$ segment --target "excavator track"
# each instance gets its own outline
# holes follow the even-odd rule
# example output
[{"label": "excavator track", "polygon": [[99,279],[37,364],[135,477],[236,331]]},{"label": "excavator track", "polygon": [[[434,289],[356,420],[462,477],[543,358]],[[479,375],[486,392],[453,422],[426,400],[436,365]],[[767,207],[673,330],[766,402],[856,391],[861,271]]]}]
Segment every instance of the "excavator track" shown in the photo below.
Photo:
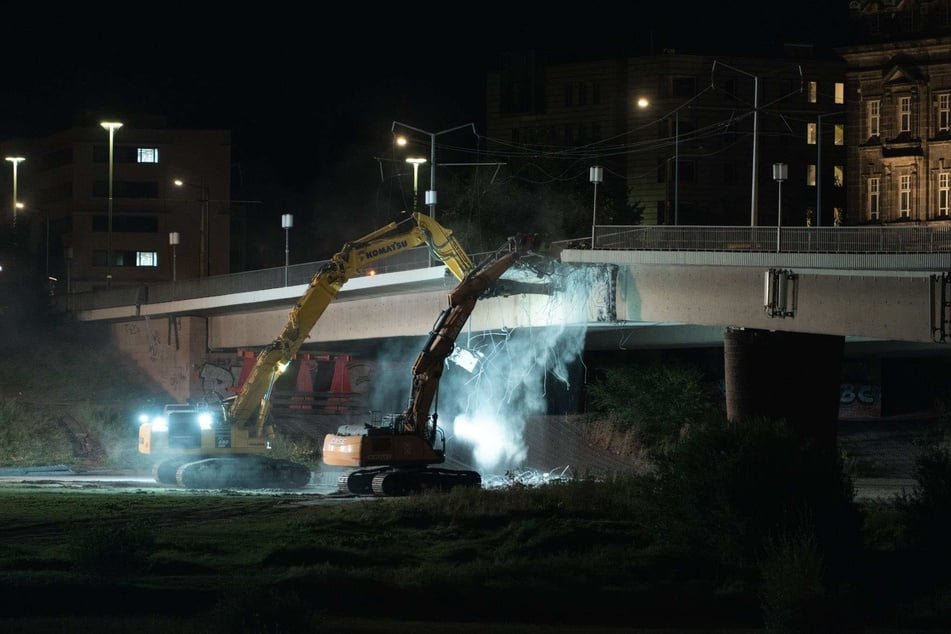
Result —
[{"label": "excavator track", "polygon": [[378,467],[380,468],[364,469],[342,474],[338,478],[338,491],[343,494],[360,495],[373,495],[372,483],[375,476],[381,472],[387,470],[387,467]]},{"label": "excavator track", "polygon": [[[286,460],[251,455],[247,456],[220,457],[208,458],[193,461],[179,461],[174,480],[180,486],[191,489],[206,489],[237,488],[260,489],[265,488],[288,489],[302,488],[310,482],[311,472],[307,467]],[[159,470],[165,477],[173,464],[166,465],[163,471],[161,462]]]},{"label": "excavator track", "polygon": [[403,496],[431,491],[448,491],[456,487],[481,487],[482,481],[479,473],[472,471],[460,471],[437,468],[424,468],[420,469],[388,469],[375,474],[372,479],[372,491],[375,496]]}]

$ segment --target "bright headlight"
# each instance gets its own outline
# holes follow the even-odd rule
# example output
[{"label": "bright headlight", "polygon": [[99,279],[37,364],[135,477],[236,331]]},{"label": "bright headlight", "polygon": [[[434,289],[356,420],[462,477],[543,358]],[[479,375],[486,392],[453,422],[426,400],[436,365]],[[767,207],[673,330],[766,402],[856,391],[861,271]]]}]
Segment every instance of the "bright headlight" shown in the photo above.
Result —
[{"label": "bright headlight", "polygon": [[198,421],[200,429],[207,430],[212,428],[212,417],[210,413],[206,412],[203,412],[198,415]]},{"label": "bright headlight", "polygon": [[166,418],[162,416],[157,416],[151,420],[152,431],[168,431],[168,422]]}]

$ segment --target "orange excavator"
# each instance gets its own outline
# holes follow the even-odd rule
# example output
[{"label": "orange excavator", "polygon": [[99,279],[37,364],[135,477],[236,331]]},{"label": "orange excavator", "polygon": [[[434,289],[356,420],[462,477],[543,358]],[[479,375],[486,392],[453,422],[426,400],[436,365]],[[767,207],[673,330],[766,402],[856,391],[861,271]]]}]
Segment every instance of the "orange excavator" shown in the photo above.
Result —
[{"label": "orange excavator", "polygon": [[534,249],[537,235],[513,238],[469,272],[448,296],[448,307],[443,310],[414,364],[411,394],[408,407],[400,413],[384,416],[380,424],[342,425],[335,434],[326,434],[323,444],[323,461],[327,466],[353,468],[337,477],[339,492],[358,495],[399,496],[430,490],[448,490],[456,486],[481,487],[481,474],[470,470],[457,470],[431,466],[445,463],[445,434],[437,424],[438,413],[430,410],[435,401],[446,358],[453,352],[456,339],[475,307],[478,300],[486,294],[506,271],[522,257]]}]

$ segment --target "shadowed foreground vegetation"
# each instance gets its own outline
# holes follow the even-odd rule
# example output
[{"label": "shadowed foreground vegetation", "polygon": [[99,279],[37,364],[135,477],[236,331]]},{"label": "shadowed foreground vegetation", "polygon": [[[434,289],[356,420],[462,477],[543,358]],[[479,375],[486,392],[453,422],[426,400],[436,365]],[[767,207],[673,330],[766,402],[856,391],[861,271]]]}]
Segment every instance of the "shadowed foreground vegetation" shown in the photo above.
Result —
[{"label": "shadowed foreground vegetation", "polygon": [[[626,453],[650,464],[637,475],[598,481],[580,479],[533,488],[517,487],[395,499],[350,500],[327,506],[311,496],[132,489],[119,494],[81,487],[0,485],[0,629],[13,632],[238,632],[599,631],[622,631],[648,628],[803,631],[939,628],[951,621],[951,462],[944,437],[936,436],[917,464],[919,488],[894,502],[856,503],[847,460],[792,439],[781,420],[728,423],[700,377],[689,369],[672,367],[603,376],[591,392],[600,411],[590,422],[613,429]],[[42,353],[37,342],[7,342],[6,357],[20,361],[0,367],[0,467],[63,463],[82,468],[91,460],[59,420],[65,414],[79,420],[95,439],[97,465],[138,469],[147,466],[135,452],[134,407],[152,395],[100,341],[66,338]],[[314,459],[313,447],[281,438],[282,451],[298,459]],[[636,394],[639,402],[617,402],[621,394]]]},{"label": "shadowed foreground vegetation", "polygon": [[566,632],[594,625],[613,631],[638,628],[702,628],[818,631],[937,627],[951,619],[951,551],[946,542],[951,469],[947,451],[936,449],[921,461],[923,488],[893,503],[855,504],[849,479],[839,464],[791,441],[782,425],[763,421],[740,424],[711,421],[695,426],[683,440],[657,459],[653,472],[608,482],[572,481],[531,488],[468,490],[406,498],[357,500],[329,506],[295,494],[251,495],[222,491],[208,493],[135,490],[120,494],[26,485],[0,487],[0,591],[4,595],[0,623],[5,631],[274,632],[325,631],[465,631],[449,624],[479,624],[493,631],[530,631],[528,624]]}]

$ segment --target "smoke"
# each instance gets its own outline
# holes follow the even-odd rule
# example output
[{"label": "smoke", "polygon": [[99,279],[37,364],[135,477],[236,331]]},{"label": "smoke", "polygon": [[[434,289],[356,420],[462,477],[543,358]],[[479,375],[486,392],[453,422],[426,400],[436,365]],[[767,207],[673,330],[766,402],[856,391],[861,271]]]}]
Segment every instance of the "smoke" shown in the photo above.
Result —
[{"label": "smoke", "polygon": [[[440,388],[439,412],[442,421],[452,421],[445,429],[450,442],[447,449],[454,459],[472,464],[474,469],[486,472],[525,466],[530,457],[524,434],[527,422],[534,416],[547,413],[549,389],[577,390],[581,387],[570,383],[570,366],[581,360],[588,322],[609,319],[608,293],[610,286],[608,269],[604,267],[575,267],[561,265],[553,271],[543,309],[543,323],[492,332],[473,332],[464,330],[456,342],[457,350],[447,364]],[[524,316],[539,315],[539,310],[529,311],[529,304],[539,299],[523,294],[514,297],[524,305]],[[512,269],[502,279],[518,278],[524,271]],[[491,299],[482,299],[475,309],[488,309]]]},{"label": "smoke", "polygon": [[[536,271],[518,264],[505,273],[495,289],[505,288],[510,295],[508,301],[516,301],[521,312],[518,325],[493,331],[472,332],[470,319],[457,339],[454,351],[447,360],[434,407],[447,440],[447,459],[481,472],[531,466],[530,449],[525,442],[525,426],[532,417],[547,413],[552,390],[577,391],[582,387],[571,383],[571,367],[581,361],[588,323],[613,319],[610,267],[604,266],[577,266],[558,264],[541,280]],[[412,364],[428,337],[393,342],[378,355],[369,404],[377,420],[381,414],[401,412],[407,405],[412,383]],[[496,310],[498,298],[488,297],[479,300],[475,312]]]}]

